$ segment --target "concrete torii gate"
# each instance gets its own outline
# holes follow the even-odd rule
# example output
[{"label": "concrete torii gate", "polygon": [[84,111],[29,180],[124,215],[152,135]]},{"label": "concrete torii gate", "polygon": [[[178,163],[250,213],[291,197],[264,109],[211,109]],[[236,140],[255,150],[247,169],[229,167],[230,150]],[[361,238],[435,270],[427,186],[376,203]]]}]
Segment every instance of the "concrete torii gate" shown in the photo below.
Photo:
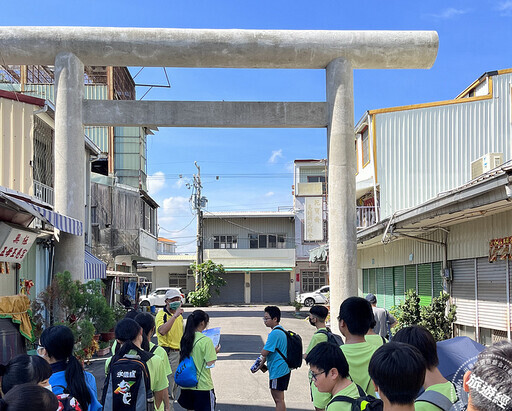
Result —
[{"label": "concrete torii gate", "polygon": [[[356,254],[355,164],[354,147],[353,69],[385,69],[430,68],[435,60],[438,48],[438,34],[432,31],[331,31],[182,29],[71,27],[0,27],[0,56],[3,64],[55,65],[56,100],[55,131],[55,211],[85,221],[83,125],[100,126],[224,127],[295,127],[300,128],[327,127],[328,161],[328,191],[331,306],[336,316],[340,303],[347,297],[357,295]],[[326,102],[206,102],[114,101],[84,100],[83,65],[94,66],[198,67],[207,68],[255,68],[326,69]],[[61,233],[61,240],[56,247],[56,268],[71,270],[75,278],[83,280],[84,238]]]}]

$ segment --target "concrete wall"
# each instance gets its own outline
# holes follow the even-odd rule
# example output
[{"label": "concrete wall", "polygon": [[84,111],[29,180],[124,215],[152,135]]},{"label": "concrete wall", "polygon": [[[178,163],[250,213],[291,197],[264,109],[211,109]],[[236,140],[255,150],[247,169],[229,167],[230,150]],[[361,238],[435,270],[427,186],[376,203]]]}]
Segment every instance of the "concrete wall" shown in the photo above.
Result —
[{"label": "concrete wall", "polygon": [[295,266],[295,250],[291,249],[208,249],[204,251],[204,261],[210,259],[217,264],[222,264],[226,268],[250,268],[254,267],[261,268],[291,268]]}]

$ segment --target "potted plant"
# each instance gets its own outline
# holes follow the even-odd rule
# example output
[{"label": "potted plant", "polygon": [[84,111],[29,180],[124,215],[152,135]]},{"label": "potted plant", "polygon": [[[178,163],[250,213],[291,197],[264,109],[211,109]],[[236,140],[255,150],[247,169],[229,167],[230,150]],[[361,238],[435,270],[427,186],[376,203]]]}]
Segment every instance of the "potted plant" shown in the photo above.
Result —
[{"label": "potted plant", "polygon": [[300,311],[303,305],[299,301],[295,300],[291,302],[291,305],[295,308],[295,312],[297,315]]},{"label": "potted plant", "polygon": [[111,349],[111,341],[100,341],[99,344],[99,348],[96,352],[97,356],[101,357],[109,354]]}]

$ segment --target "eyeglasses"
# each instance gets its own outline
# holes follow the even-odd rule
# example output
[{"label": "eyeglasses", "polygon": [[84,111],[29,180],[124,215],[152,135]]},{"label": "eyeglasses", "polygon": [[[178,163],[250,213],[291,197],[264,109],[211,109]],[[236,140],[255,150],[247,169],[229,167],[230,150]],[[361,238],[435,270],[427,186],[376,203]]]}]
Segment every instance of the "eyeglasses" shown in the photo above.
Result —
[{"label": "eyeglasses", "polygon": [[310,381],[317,381],[317,377],[325,372],[322,371],[322,372],[315,373],[311,370],[309,370],[309,377]]},{"label": "eyeglasses", "polygon": [[265,322],[269,320],[271,320],[271,318],[269,317],[263,317],[263,321]]}]

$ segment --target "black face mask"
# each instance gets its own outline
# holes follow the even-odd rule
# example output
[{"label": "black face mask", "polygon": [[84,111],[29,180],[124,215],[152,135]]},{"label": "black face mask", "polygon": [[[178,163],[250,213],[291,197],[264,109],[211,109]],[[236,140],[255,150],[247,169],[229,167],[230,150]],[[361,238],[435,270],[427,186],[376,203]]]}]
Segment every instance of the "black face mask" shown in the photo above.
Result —
[{"label": "black face mask", "polygon": [[310,318],[308,318],[310,324],[313,326],[315,325],[315,321],[314,323],[313,320]]}]

